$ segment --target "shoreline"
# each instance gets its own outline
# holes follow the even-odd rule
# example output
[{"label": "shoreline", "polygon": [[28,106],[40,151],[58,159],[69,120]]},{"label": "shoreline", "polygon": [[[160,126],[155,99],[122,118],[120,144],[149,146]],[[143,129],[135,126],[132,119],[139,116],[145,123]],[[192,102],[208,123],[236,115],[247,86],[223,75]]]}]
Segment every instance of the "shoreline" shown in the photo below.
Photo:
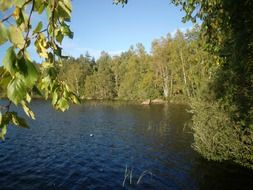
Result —
[{"label": "shoreline", "polygon": [[[145,106],[156,105],[177,104],[188,105],[187,101],[183,99],[172,98],[169,100],[159,99],[155,99],[137,100],[119,99],[118,98],[110,99],[96,99],[86,98],[82,98],[81,100],[80,98],[81,104],[87,102],[101,102],[99,103],[113,102],[117,103],[118,102],[136,104]],[[37,100],[49,101],[52,99],[50,98],[49,98],[46,100],[44,98],[40,97],[32,97],[32,100]],[[0,100],[4,100],[8,101],[8,98],[6,97],[0,97]]]}]

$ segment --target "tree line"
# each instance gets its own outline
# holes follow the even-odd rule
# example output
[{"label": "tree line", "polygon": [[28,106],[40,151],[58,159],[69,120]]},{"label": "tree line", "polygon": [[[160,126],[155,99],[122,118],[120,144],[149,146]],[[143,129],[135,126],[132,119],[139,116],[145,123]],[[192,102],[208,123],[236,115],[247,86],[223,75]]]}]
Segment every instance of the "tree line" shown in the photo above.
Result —
[{"label": "tree line", "polygon": [[62,62],[58,69],[58,78],[66,82],[72,91],[84,99],[110,99],[131,100],[162,99],[170,101],[185,101],[197,95],[201,85],[205,79],[211,77],[212,73],[208,69],[206,65],[211,65],[213,57],[204,50],[204,46],[200,38],[199,26],[197,26],[183,34],[179,29],[173,37],[170,33],[165,37],[160,38],[153,41],[151,53],[147,53],[143,45],[139,43],[135,46],[131,46],[128,50],[116,56],[110,56],[107,52],[102,52],[99,58],[96,60],[87,53],[77,58],[70,57]]}]

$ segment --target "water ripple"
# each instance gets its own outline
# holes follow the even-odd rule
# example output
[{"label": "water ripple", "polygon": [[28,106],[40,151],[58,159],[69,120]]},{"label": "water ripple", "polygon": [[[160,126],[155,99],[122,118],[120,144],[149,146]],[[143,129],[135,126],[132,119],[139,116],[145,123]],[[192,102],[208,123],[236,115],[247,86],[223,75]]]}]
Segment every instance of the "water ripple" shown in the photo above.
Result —
[{"label": "water ripple", "polygon": [[[54,111],[47,102],[37,101],[31,107],[36,113],[37,121],[29,121],[31,129],[27,130],[10,127],[5,143],[0,141],[0,189],[7,190],[53,189],[60,190],[106,189],[138,189],[142,190],[151,189],[163,190],[192,189],[253,189],[252,172],[230,164],[221,164],[204,160],[190,148],[193,138],[191,134],[184,131],[184,123],[191,117],[184,111],[185,107],[180,105],[158,106],[152,106],[148,108],[138,105],[125,104],[121,106],[117,104],[85,103],[85,105],[71,107],[71,110],[65,113]],[[122,186],[126,165],[132,172],[132,181],[127,180],[124,188]],[[152,178],[148,174],[142,178],[140,184],[136,184],[140,175],[145,171],[152,171]]]}]

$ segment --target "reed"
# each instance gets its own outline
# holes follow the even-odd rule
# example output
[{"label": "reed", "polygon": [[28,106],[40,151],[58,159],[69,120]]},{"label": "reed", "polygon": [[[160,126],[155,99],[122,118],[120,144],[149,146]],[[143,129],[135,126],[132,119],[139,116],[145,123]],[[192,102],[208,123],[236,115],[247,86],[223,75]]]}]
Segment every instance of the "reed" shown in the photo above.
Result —
[{"label": "reed", "polygon": [[[125,168],[124,179],[122,185],[124,188],[126,183],[126,182],[129,178],[129,183],[130,185],[134,184],[133,182],[133,169],[132,167],[130,168],[129,169],[127,164]],[[135,184],[138,185],[139,185],[144,176],[149,175],[150,175],[152,180],[153,175],[151,171],[147,170],[146,170],[142,172],[137,181]]]}]

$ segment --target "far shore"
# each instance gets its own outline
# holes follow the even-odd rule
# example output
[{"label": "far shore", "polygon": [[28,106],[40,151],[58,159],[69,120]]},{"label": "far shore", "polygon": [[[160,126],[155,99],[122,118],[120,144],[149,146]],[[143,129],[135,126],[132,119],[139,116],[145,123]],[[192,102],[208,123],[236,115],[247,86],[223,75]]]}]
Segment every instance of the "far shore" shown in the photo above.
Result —
[{"label": "far shore", "polygon": [[[115,98],[111,99],[101,98],[81,98],[81,102],[83,103],[87,101],[91,101],[106,102],[110,101],[115,102],[130,102],[135,104],[146,105],[162,105],[170,103],[181,104],[187,104],[186,101],[186,100],[179,98],[178,99],[172,98],[167,100],[160,98],[148,99],[140,100],[142,99],[136,100]],[[46,100],[40,96],[33,96],[32,99],[37,100]],[[0,97],[0,100],[7,100],[7,97]],[[48,100],[52,99],[50,98],[46,99]]]}]

